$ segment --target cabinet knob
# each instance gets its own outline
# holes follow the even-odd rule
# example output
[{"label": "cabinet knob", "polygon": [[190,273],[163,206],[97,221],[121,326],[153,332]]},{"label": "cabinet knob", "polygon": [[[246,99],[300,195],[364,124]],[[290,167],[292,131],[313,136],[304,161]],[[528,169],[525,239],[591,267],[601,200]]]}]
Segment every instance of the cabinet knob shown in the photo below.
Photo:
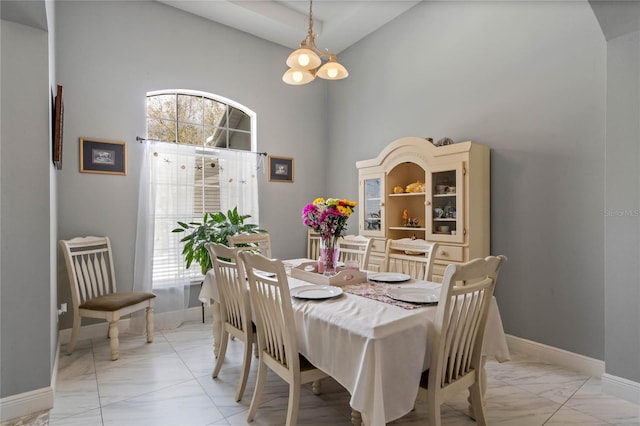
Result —
[{"label": "cabinet knob", "polygon": [[431,206],[431,203],[428,199],[425,203],[425,205],[429,206],[430,204]]},{"label": "cabinet knob", "polygon": [[442,250],[440,251],[440,255],[444,256],[448,256],[448,253],[446,251]]},{"label": "cabinet knob", "polygon": [[381,202],[380,205],[382,207],[384,207],[385,203],[383,202]]}]

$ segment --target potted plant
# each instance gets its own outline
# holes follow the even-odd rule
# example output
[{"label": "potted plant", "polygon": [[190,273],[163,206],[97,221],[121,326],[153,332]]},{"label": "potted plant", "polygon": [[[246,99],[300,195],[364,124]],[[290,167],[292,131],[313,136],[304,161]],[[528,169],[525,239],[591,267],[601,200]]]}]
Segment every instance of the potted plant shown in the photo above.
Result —
[{"label": "potted plant", "polygon": [[204,213],[203,222],[189,222],[191,223],[178,222],[179,227],[172,230],[173,233],[184,232],[189,234],[180,240],[184,245],[182,252],[185,258],[187,270],[193,262],[199,263],[203,276],[213,266],[205,244],[210,242],[228,245],[228,237],[242,233],[263,233],[267,231],[259,228],[257,224],[245,223],[245,220],[251,217],[250,215],[243,215],[239,214],[236,206],[233,210],[229,210],[226,215],[222,212],[212,213]]}]

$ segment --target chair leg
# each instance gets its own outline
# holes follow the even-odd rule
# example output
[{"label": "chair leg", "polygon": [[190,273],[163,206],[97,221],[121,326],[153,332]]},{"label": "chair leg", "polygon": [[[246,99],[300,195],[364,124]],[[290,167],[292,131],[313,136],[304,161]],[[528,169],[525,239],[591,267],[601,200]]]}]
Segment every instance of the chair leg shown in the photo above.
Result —
[{"label": "chair leg", "polygon": [[475,420],[478,426],[486,426],[486,415],[483,398],[481,384],[477,380],[469,389],[470,396],[471,400],[473,415],[475,416]]},{"label": "chair leg", "polygon": [[223,329],[221,338],[220,345],[216,362],[212,375],[213,378],[217,378],[225,358],[228,340],[228,332]]},{"label": "chair leg", "polygon": [[320,395],[321,393],[321,380],[316,380],[312,382],[312,391],[314,395]]},{"label": "chair leg", "polygon": [[118,320],[109,322],[109,335],[110,341],[111,355],[113,362],[119,358],[119,337]]},{"label": "chair leg", "polygon": [[360,412],[356,410],[352,409],[351,414],[351,420],[352,426],[361,426],[363,423],[362,416]]},{"label": "chair leg", "polygon": [[244,343],[245,343],[243,362],[241,374],[241,379],[237,389],[236,396],[236,402],[241,400],[245,390],[249,372],[252,354],[252,349],[251,336],[249,335]]},{"label": "chair leg", "polygon": [[299,404],[301,388],[299,384],[294,382],[290,384],[289,394],[289,398],[287,414],[286,426],[297,426],[297,421]]},{"label": "chair leg", "polygon": [[254,418],[258,407],[260,403],[261,398],[266,381],[267,366],[261,360],[259,364],[256,383],[254,390],[254,392],[247,417],[247,421],[251,422]]},{"label": "chair leg", "polygon": [[147,307],[146,310],[146,328],[147,340],[148,344],[153,342],[154,332],[154,319],[153,308],[151,307]]},{"label": "chair leg", "polygon": [[427,397],[427,405],[429,425],[432,426],[441,426],[441,407],[439,401],[436,401],[436,397],[432,393],[428,392]]},{"label": "chair leg", "polygon": [[213,347],[214,357],[218,357],[219,350],[220,346],[220,342],[222,331],[222,321],[221,316],[220,307],[219,303],[214,301],[211,305],[212,313],[212,325],[213,343]]},{"label": "chair leg", "polygon": [[81,322],[81,318],[78,314],[77,316],[74,316],[73,324],[72,333],[70,341],[67,346],[67,355],[71,355],[73,352],[75,348],[79,334]]}]

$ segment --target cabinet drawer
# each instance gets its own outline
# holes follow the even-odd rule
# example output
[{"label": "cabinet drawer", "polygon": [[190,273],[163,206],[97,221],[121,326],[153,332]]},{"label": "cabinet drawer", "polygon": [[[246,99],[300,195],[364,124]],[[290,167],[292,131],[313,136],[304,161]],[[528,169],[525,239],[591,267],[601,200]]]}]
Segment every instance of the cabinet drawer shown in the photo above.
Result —
[{"label": "cabinet drawer", "polygon": [[432,270],[432,276],[431,281],[438,282],[442,282],[442,277],[443,279],[445,268],[446,270],[446,265],[438,264],[437,263],[433,265]]},{"label": "cabinet drawer", "polygon": [[372,248],[372,252],[375,252],[384,253],[386,249],[386,239],[379,239],[375,238],[373,239]]},{"label": "cabinet drawer", "polygon": [[374,272],[382,272],[383,270],[384,258],[383,256],[372,253],[369,259],[369,263],[366,269],[369,271]]},{"label": "cabinet drawer", "polygon": [[441,260],[448,261],[463,262],[463,247],[457,246],[439,245],[436,254],[436,259]]}]

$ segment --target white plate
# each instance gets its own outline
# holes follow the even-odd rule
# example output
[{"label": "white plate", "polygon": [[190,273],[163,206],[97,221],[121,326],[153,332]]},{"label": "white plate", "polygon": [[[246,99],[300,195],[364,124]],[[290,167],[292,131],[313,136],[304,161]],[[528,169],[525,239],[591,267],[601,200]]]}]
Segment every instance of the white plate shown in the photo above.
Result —
[{"label": "white plate", "polygon": [[304,286],[296,287],[291,289],[290,292],[291,296],[302,299],[326,299],[335,297],[340,295],[344,292],[341,288],[333,286],[327,285],[306,285]]},{"label": "white plate", "polygon": [[392,283],[405,282],[410,280],[411,278],[409,275],[400,273],[377,273],[371,274],[368,278],[372,281],[381,282]]},{"label": "white plate", "polygon": [[391,298],[396,300],[414,303],[433,304],[437,304],[439,299],[440,291],[439,289],[413,288],[392,288],[387,290],[386,294]]}]

